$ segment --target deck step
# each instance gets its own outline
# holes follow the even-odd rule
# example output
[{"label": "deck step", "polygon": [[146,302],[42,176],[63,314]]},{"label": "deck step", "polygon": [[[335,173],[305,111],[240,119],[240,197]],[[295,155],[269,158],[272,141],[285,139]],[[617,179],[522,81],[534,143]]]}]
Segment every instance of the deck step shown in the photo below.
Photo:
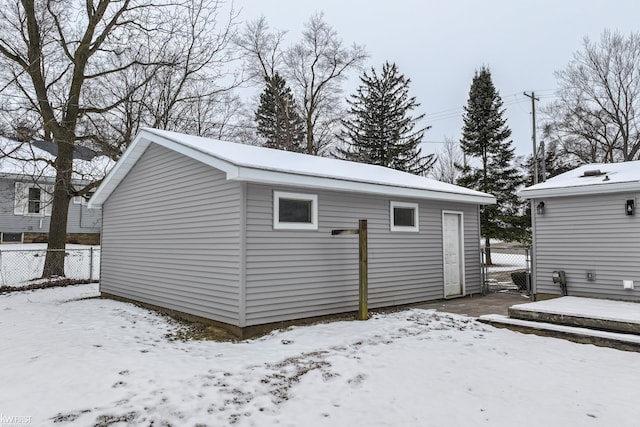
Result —
[{"label": "deck step", "polygon": [[552,323],[511,318],[503,315],[490,314],[481,316],[477,319],[481,322],[497,327],[506,328],[520,332],[566,339],[574,342],[591,344],[604,347],[609,347],[621,350],[629,351],[640,352],[640,335],[626,333],[622,333],[591,329],[583,327],[570,326]]},{"label": "deck step", "polygon": [[636,302],[629,302],[573,297],[563,297],[558,299],[515,305],[509,308],[508,313],[511,318],[587,328],[591,329],[640,335],[640,304]]}]

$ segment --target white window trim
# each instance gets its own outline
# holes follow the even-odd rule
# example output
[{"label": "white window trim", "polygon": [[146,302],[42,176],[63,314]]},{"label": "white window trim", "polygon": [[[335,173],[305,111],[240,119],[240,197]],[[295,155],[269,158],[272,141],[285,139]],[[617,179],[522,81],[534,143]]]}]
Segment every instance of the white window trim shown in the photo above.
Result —
[{"label": "white window trim", "polygon": [[[292,230],[318,230],[318,198],[316,194],[294,193],[290,192],[274,191],[273,194],[273,229]],[[281,198],[307,201],[311,201],[311,223],[295,223],[279,222],[279,201]]]},{"label": "white window trim", "polygon": [[[390,227],[390,231],[395,232],[419,232],[419,205],[416,203],[402,202],[390,201],[390,215],[389,219]],[[398,226],[394,225],[394,207],[405,208],[410,208],[414,209],[414,226]]]},{"label": "white window trim", "polygon": [[[52,209],[53,187],[52,185],[40,185],[32,183],[16,181],[14,187],[14,215],[37,217],[51,216]],[[37,188],[41,190],[41,196],[40,200],[41,204],[39,213],[28,213],[29,199],[29,188]]]}]

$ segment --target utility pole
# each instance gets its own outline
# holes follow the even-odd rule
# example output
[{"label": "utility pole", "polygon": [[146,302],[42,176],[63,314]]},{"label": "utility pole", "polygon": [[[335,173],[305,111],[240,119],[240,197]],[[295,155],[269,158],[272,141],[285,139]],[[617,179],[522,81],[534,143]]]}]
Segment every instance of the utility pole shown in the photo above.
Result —
[{"label": "utility pole", "polygon": [[537,152],[536,129],[535,102],[540,100],[535,97],[535,93],[532,91],[530,95],[525,92],[522,93],[531,99],[532,107],[532,132],[533,152],[532,150],[533,158],[534,173],[533,176],[533,184],[538,184],[538,173]]},{"label": "utility pole", "polygon": [[545,145],[544,141],[541,141],[540,145],[541,157],[541,181],[544,182],[546,181],[546,158]]}]

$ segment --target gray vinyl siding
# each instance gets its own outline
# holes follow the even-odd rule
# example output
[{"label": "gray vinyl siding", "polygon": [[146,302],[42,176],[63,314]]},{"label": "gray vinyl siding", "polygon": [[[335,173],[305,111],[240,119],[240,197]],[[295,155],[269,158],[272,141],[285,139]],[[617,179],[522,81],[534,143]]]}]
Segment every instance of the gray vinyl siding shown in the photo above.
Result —
[{"label": "gray vinyl siding", "polygon": [[67,225],[67,233],[101,233],[101,209],[95,209],[89,210],[86,204],[77,204],[72,200],[69,206],[69,211]]},{"label": "gray vinyl siding", "polygon": [[[0,180],[0,232],[20,232],[49,233],[50,216],[14,215],[15,179],[4,178]],[[100,233],[101,229],[101,214],[100,210],[89,210],[85,204],[75,204],[72,199],[69,206],[67,229],[67,233]]]},{"label": "gray vinyl siding", "polygon": [[[560,294],[559,285],[552,283],[551,275],[554,270],[565,270],[569,295],[591,297],[602,297],[632,300],[640,300],[640,215],[630,216],[625,215],[625,203],[627,199],[637,199],[638,194],[609,194],[605,195],[577,196],[545,199],[545,214],[535,216],[535,280],[537,287],[536,293]],[[636,289],[626,291],[622,286],[622,280],[634,280]],[[586,280],[586,271],[594,271],[597,279],[592,282]],[[541,200],[534,200],[535,207]]]},{"label": "gray vinyl siding", "polygon": [[[246,227],[246,307],[247,325],[252,325],[356,310],[358,297],[358,237],[354,235],[331,236],[331,229],[357,228],[359,218],[368,219],[369,237],[369,304],[371,308],[411,303],[443,298],[442,210],[464,211],[465,224],[465,257],[466,293],[479,292],[480,279],[478,209],[476,205],[372,196],[368,195],[247,184]],[[318,195],[318,230],[273,230],[273,194],[274,190],[314,194]],[[389,204],[391,200],[419,203],[420,233],[389,232]]]},{"label": "gray vinyl siding", "polygon": [[157,145],[153,144],[147,150],[105,203],[103,207],[103,221],[101,279],[100,291],[235,325],[242,325],[239,316],[241,248],[240,243],[242,184],[226,181],[223,172]]}]

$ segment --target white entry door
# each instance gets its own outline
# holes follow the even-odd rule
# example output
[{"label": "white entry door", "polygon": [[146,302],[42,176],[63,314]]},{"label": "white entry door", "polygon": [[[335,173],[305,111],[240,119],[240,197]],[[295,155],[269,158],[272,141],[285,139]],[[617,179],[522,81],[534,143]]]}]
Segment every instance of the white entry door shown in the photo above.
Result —
[{"label": "white entry door", "polygon": [[444,297],[446,298],[464,295],[464,256],[463,223],[463,216],[462,212],[457,212],[443,211],[443,261],[444,283]]}]

